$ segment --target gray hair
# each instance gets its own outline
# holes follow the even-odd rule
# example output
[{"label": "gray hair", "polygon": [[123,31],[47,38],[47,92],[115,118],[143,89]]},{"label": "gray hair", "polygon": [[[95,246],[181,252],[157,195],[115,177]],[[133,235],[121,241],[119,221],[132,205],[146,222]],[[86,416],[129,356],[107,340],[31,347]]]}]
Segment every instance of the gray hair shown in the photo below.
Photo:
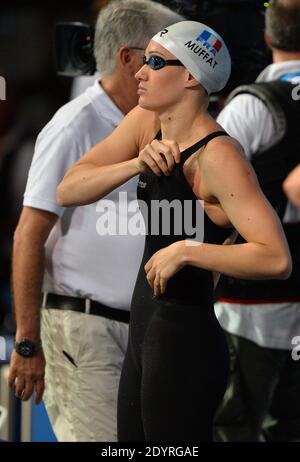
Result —
[{"label": "gray hair", "polygon": [[273,0],[267,9],[266,14],[266,31],[269,35],[271,40],[272,46],[280,50],[294,52],[300,51],[300,0]]},{"label": "gray hair", "polygon": [[98,16],[96,27],[95,36],[94,53],[98,71],[103,75],[109,75],[114,71],[119,49],[123,46],[144,48],[152,37],[159,31],[172,24],[184,20],[184,17],[161,4],[148,0],[114,0],[101,10]]}]

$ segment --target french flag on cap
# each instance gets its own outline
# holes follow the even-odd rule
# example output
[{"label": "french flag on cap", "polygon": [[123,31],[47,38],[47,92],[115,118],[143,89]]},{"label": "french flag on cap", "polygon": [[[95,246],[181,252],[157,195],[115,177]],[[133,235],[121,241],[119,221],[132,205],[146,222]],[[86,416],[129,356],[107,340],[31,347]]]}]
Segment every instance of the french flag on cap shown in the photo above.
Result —
[{"label": "french flag on cap", "polygon": [[205,30],[201,32],[201,33],[196,39],[196,41],[199,41],[203,43],[205,47],[211,51],[214,55],[219,52],[222,47],[222,44],[220,40],[210,32],[207,30]]}]

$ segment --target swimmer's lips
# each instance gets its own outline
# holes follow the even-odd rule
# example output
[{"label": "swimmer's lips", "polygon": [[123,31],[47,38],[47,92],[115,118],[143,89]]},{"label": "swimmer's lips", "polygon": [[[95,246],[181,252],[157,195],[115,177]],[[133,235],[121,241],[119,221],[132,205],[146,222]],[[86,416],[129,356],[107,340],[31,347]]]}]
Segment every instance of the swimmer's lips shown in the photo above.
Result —
[{"label": "swimmer's lips", "polygon": [[140,86],[139,85],[137,92],[138,94],[142,94],[146,92],[147,91],[144,87]]}]

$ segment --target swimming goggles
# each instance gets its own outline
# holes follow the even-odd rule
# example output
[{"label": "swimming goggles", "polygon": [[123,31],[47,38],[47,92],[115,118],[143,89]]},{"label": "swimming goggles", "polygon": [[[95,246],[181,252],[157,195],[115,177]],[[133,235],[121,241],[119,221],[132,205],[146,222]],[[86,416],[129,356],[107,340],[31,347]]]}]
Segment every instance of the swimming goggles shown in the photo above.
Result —
[{"label": "swimming goggles", "polygon": [[158,70],[168,65],[179,66],[185,66],[178,60],[165,60],[165,59],[161,57],[156,55],[152,55],[152,57],[151,55],[147,61],[147,59],[145,55],[143,58],[143,64],[149,65],[150,68],[154,70]]}]

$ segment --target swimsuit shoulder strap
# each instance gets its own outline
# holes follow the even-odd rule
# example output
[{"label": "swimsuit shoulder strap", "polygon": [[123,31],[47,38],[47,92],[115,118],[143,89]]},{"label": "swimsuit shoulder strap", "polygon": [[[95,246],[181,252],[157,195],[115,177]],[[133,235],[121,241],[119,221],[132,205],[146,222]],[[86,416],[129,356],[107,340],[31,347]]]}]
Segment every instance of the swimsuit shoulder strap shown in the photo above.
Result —
[{"label": "swimsuit shoulder strap", "polygon": [[211,133],[191,146],[184,150],[181,154],[181,162],[185,162],[189,156],[190,156],[202,147],[206,145],[210,141],[215,138],[221,136],[229,136],[228,132],[222,131],[216,131]]},{"label": "swimsuit shoulder strap", "polygon": [[[191,146],[185,149],[185,150],[181,152],[181,162],[185,162],[186,159],[195,152],[203,146],[204,146],[210,141],[215,138],[219,136],[229,136],[228,132],[222,131],[215,131],[195,143]],[[160,131],[156,134],[155,139],[161,140],[161,130],[158,130]]]}]

